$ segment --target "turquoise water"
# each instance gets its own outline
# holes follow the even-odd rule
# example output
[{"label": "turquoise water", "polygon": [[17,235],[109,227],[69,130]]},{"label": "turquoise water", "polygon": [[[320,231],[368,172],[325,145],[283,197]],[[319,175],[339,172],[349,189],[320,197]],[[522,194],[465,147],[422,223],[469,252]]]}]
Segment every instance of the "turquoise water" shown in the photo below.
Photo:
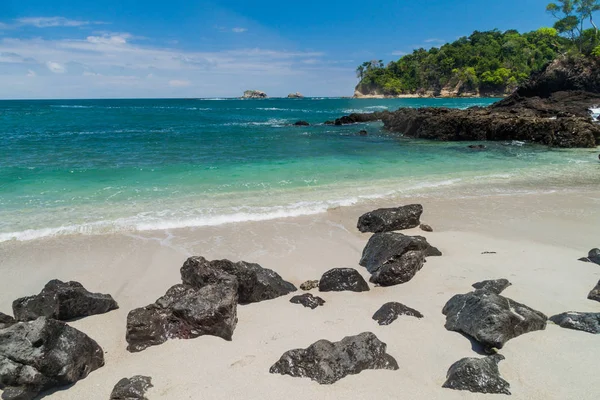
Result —
[{"label": "turquoise water", "polygon": [[[317,213],[336,206],[353,204],[370,199],[403,195],[421,195],[437,188],[454,189],[479,185],[494,190],[509,190],[515,187],[599,182],[595,150],[552,150],[528,144],[490,143],[487,151],[474,151],[466,148],[467,143],[441,143],[407,139],[384,132],[378,123],[342,127],[326,126],[321,123],[349,113],[422,106],[466,107],[493,103],[494,99],[384,99],[380,100],[324,99],[211,100],[183,99],[179,100],[80,100],[58,101],[0,101],[0,241],[15,239],[25,240],[51,235],[77,233],[101,233],[209,225]],[[310,122],[311,127],[296,127],[289,124],[300,119]],[[359,129],[367,129],[369,136],[357,136]]]}]

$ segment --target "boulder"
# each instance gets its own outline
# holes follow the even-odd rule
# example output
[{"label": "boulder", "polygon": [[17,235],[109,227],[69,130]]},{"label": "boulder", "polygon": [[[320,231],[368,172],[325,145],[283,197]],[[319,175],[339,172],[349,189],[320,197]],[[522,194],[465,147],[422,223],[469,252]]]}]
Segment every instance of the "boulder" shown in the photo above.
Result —
[{"label": "boulder", "polygon": [[506,358],[498,353],[484,358],[464,358],[453,364],[450,368],[447,374],[447,379],[443,386],[445,388],[470,391],[475,393],[498,394],[503,394],[510,395],[510,384],[501,377],[498,368],[498,363]]},{"label": "boulder", "polygon": [[495,280],[486,280],[473,284],[472,287],[476,289],[480,289],[492,292],[498,294],[502,293],[505,289],[512,285],[507,279],[497,279]]},{"label": "boulder", "polygon": [[423,207],[419,203],[395,208],[384,208],[375,210],[367,213],[361,216],[358,221],[357,228],[362,232],[371,232],[376,233],[393,231],[413,228],[419,226],[420,222],[420,217],[423,212]]},{"label": "boulder", "polygon": [[309,123],[305,121],[300,120],[298,121],[297,121],[292,125],[297,126],[307,126],[311,125]]},{"label": "boulder", "polygon": [[310,280],[301,284],[300,287],[302,290],[307,291],[314,289],[319,287],[319,281],[317,280]]},{"label": "boulder", "polygon": [[246,99],[263,99],[268,97],[266,93],[261,91],[255,90],[246,90],[241,98]]},{"label": "boulder", "polygon": [[561,327],[569,329],[582,331],[594,334],[600,334],[600,313],[582,312],[567,312],[550,317],[550,320]]},{"label": "boulder", "polygon": [[384,265],[390,266],[397,262],[402,255],[410,251],[421,251],[425,257],[432,256],[441,256],[441,252],[436,248],[431,246],[424,237],[418,236],[407,236],[400,233],[392,232],[376,233],[369,240],[363,251],[360,264],[373,274]]},{"label": "boulder", "polygon": [[429,225],[425,224],[421,224],[420,227],[420,229],[426,232],[433,232],[433,228]]},{"label": "boulder", "polygon": [[326,121],[325,120],[324,125],[335,125],[335,122],[333,121]]},{"label": "boulder", "polygon": [[418,311],[402,304],[397,302],[390,302],[385,304],[374,314],[372,318],[377,321],[381,325],[389,325],[397,319],[401,315],[405,315],[414,317],[419,318],[423,318],[423,315]]},{"label": "boulder", "polygon": [[334,268],[324,273],[319,283],[319,291],[323,292],[342,291],[349,291],[358,292],[369,291],[370,289],[367,283],[357,270],[350,268]]},{"label": "boulder", "polygon": [[321,384],[332,384],[349,375],[354,375],[368,369],[376,369],[399,370],[398,364],[392,356],[386,353],[386,344],[382,342],[372,333],[368,332],[354,336],[346,337],[338,342],[332,342],[325,340],[321,340],[304,349],[291,350],[283,354],[279,361],[270,368],[270,373],[288,375],[295,377],[307,377]]},{"label": "boulder", "polygon": [[482,144],[478,144],[480,145],[469,145],[468,148],[476,150],[485,150],[486,148],[486,146]]},{"label": "boulder", "polygon": [[309,293],[304,294],[295,296],[290,299],[290,302],[296,304],[300,304],[308,308],[314,309],[325,304],[325,301],[321,297],[315,296]]},{"label": "boulder", "polygon": [[220,337],[226,340],[231,340],[237,323],[237,310],[238,294],[237,281],[235,279],[225,282],[208,284],[199,288],[183,284],[176,285],[170,288],[165,295],[149,306],[132,310],[127,316],[126,339],[129,345],[127,349],[131,352],[139,352],[151,346],[161,344],[170,339],[190,339],[205,335],[211,335]]},{"label": "boulder", "polygon": [[599,281],[595,288],[592,289],[588,296],[588,299],[598,301],[600,302],[600,281]]},{"label": "boulder", "polygon": [[411,280],[422,267],[423,267],[425,260],[423,251],[415,250],[417,251],[408,251],[392,261],[384,264],[373,273],[370,279],[370,282],[386,287],[405,283]]},{"label": "boulder", "polygon": [[306,97],[305,96],[298,92],[294,93],[292,93],[288,94],[287,98],[294,98],[298,99]]},{"label": "boulder", "polygon": [[116,301],[109,294],[91,293],[88,291],[78,282],[63,282],[59,280],[52,280],[45,285],[41,292],[37,295],[21,298],[14,301],[12,306],[15,319],[22,321],[27,321],[34,320],[42,316],[65,321],[92,315],[105,313],[118,308]]},{"label": "boulder", "polygon": [[4,329],[0,329],[0,386],[3,390],[2,399],[7,400],[28,400],[36,398],[42,391],[68,386],[86,377],[91,372],[103,366],[104,362],[103,350],[97,343],[82,332],[60,321],[44,317],[40,317],[34,321],[17,323]]},{"label": "boulder", "polygon": [[291,282],[284,281],[281,276],[272,270],[264,268],[257,264],[243,261],[237,262],[226,260],[219,260],[209,261],[202,257],[189,257],[181,268],[181,276],[184,284],[200,288],[207,283],[227,281],[235,277],[238,283],[238,298],[239,304],[248,304],[277,298],[298,290]]},{"label": "boulder", "polygon": [[358,136],[368,136],[368,131],[366,130],[360,130],[358,134],[360,135]]},{"label": "boulder", "polygon": [[582,261],[587,262],[591,262],[600,265],[600,249],[596,248],[595,248],[591,250],[590,250],[587,257],[580,258],[579,260]]},{"label": "boulder", "polygon": [[0,329],[3,329],[8,327],[16,323],[17,321],[11,316],[4,314],[0,312]]},{"label": "boulder", "polygon": [[110,396],[110,400],[149,400],[145,396],[146,391],[153,386],[151,382],[151,377],[145,376],[137,375],[130,378],[122,378],[114,387]]},{"label": "boulder", "polygon": [[445,328],[449,330],[460,332],[472,338],[488,349],[492,348],[501,349],[508,340],[529,332],[546,329],[547,316],[520,303],[492,292],[484,290],[477,290],[469,293],[456,295],[447,302],[442,311],[446,318]]}]

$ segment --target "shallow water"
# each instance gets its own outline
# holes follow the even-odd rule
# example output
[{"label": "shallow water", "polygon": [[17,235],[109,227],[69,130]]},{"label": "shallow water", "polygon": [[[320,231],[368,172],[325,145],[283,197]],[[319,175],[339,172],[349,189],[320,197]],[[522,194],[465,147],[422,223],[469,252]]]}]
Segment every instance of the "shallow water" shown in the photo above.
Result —
[{"label": "shallow water", "polygon": [[[466,107],[491,104],[495,99],[286,99],[244,100],[184,99],[180,100],[81,100],[59,101],[0,101],[0,241],[73,233],[101,233],[208,225],[318,213],[333,207],[379,198],[403,196],[421,196],[440,188],[466,193],[473,188],[491,192],[521,190],[553,190],[574,185],[597,185],[600,181],[596,150],[552,150],[531,144],[489,143],[486,152],[467,149],[468,143],[445,143],[406,139],[383,131],[378,123],[340,127],[321,125],[347,113],[422,106]],[[300,119],[310,122],[309,128],[290,125]],[[362,128],[370,132],[367,137],[356,134]]]}]

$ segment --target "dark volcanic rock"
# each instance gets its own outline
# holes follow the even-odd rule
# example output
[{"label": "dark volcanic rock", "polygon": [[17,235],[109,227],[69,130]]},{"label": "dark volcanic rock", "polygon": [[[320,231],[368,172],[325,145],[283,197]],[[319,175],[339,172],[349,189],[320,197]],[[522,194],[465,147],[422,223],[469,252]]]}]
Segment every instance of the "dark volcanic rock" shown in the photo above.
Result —
[{"label": "dark volcanic rock", "polygon": [[308,122],[300,120],[300,121],[295,122],[293,125],[296,126],[309,126],[310,124]]},{"label": "dark volcanic rock", "polygon": [[477,290],[466,294],[456,295],[447,302],[442,311],[446,318],[445,328],[449,330],[460,332],[473,338],[486,348],[502,348],[507,341],[528,332],[545,329],[547,317],[542,313],[510,299],[489,291]]},{"label": "dark volcanic rock", "polygon": [[592,290],[589,294],[588,297],[588,299],[598,301],[600,302],[600,280],[597,285]]},{"label": "dark volcanic rock", "polygon": [[59,280],[52,280],[46,284],[42,291],[38,295],[21,298],[14,301],[12,306],[15,318],[20,321],[27,321],[36,319],[42,316],[60,320],[69,320],[92,315],[105,313],[118,308],[116,301],[109,294],[91,293],[88,291],[78,282],[63,282]]},{"label": "dark volcanic rock", "polygon": [[468,148],[476,150],[485,150],[486,148],[486,146],[482,144],[478,144],[480,145],[469,145]]},{"label": "dark volcanic rock", "polygon": [[417,251],[408,251],[389,263],[384,264],[371,275],[370,282],[383,286],[392,286],[405,283],[411,280],[422,267],[423,267],[425,260],[423,251]]},{"label": "dark volcanic rock", "polygon": [[433,228],[429,225],[425,224],[421,224],[420,227],[420,229],[426,232],[433,232]]},{"label": "dark volcanic rock", "polygon": [[137,375],[130,378],[123,378],[116,384],[111,393],[110,400],[148,400],[145,396],[146,391],[153,386],[151,382],[151,377]]},{"label": "dark volcanic rock", "polygon": [[567,312],[550,317],[550,320],[561,327],[596,334],[600,334],[600,313],[570,312]]},{"label": "dark volcanic rock", "polygon": [[498,294],[502,293],[505,289],[512,285],[507,279],[497,279],[495,280],[487,280],[476,283],[472,285],[473,288],[486,290]]},{"label": "dark volcanic rock", "polygon": [[369,212],[361,216],[358,221],[357,228],[362,232],[371,232],[376,233],[393,231],[413,228],[419,226],[420,222],[420,217],[423,212],[423,205],[415,204],[394,208],[383,208]]},{"label": "dark volcanic rock", "polygon": [[436,248],[431,246],[424,237],[418,236],[407,236],[400,233],[392,232],[376,233],[369,240],[363,251],[360,265],[364,267],[372,274],[385,265],[389,267],[398,262],[402,255],[410,251],[421,251],[425,257],[432,256],[441,256],[441,252]]},{"label": "dark volcanic rock", "polygon": [[366,136],[368,135],[368,131],[364,130],[360,130],[359,133],[360,136]]},{"label": "dark volcanic rock", "polygon": [[442,387],[458,390],[465,390],[478,393],[503,394],[510,395],[510,384],[501,377],[499,372],[498,365],[500,361],[506,358],[500,354],[496,354],[491,356],[483,358],[464,358],[453,364],[450,368],[447,374],[447,379]]},{"label": "dark volcanic rock", "polygon": [[290,299],[290,302],[296,304],[300,304],[308,308],[314,309],[325,304],[325,300],[317,296],[313,296],[313,295],[309,293],[304,294],[295,296]]},{"label": "dark volcanic rock", "polygon": [[40,317],[34,321],[18,323],[4,329],[0,330],[0,386],[3,390],[2,399],[7,400],[28,400],[36,398],[40,392],[53,388],[66,386],[86,377],[89,373],[103,366],[104,362],[103,351],[97,343],[86,335],[62,322],[44,317]]},{"label": "dark volcanic rock", "polygon": [[148,347],[161,344],[171,338],[186,339],[195,338],[204,335],[211,335],[220,337],[226,340],[231,340],[237,321],[237,283],[235,279],[231,281],[209,284],[200,288],[179,284],[170,288],[164,296],[160,298],[153,304],[145,307],[132,310],[127,317],[127,326],[126,339],[129,344],[127,349],[132,352],[142,351]]},{"label": "dark volcanic rock", "polygon": [[184,264],[181,269],[181,275],[183,283],[195,287],[201,287],[208,283],[217,283],[225,280],[229,280],[233,277],[237,278],[239,286],[238,288],[239,304],[248,304],[276,298],[298,290],[294,285],[284,280],[275,271],[261,267],[259,264],[252,263],[248,263],[244,261],[234,262],[227,260],[219,260],[209,261],[202,257],[190,257]]},{"label": "dark volcanic rock", "polygon": [[595,248],[591,250],[590,250],[587,257],[586,257],[579,259],[580,261],[596,263],[596,264],[600,265],[600,249],[596,248]]},{"label": "dark volcanic rock", "polygon": [[397,302],[390,302],[385,304],[374,314],[372,318],[377,321],[381,325],[389,325],[399,317],[397,316],[403,315],[412,316],[418,318],[423,318],[423,315],[418,311],[402,304]]},{"label": "dark volcanic rock", "polygon": [[358,292],[369,291],[370,289],[367,283],[357,270],[350,268],[335,268],[324,273],[319,283],[319,291],[323,292],[340,291],[349,291]]},{"label": "dark volcanic rock", "polygon": [[379,112],[363,114],[354,113],[347,116],[344,116],[335,120],[334,123],[336,125],[343,125],[359,123],[371,122],[381,120],[383,116],[389,112],[385,111],[383,112]]},{"label": "dark volcanic rock", "polygon": [[17,321],[11,316],[4,314],[0,312],[0,329],[3,329],[8,327],[16,323]]},{"label": "dark volcanic rock", "polygon": [[307,377],[321,384],[332,384],[349,375],[357,374],[364,370],[371,369],[378,369],[399,370],[398,364],[392,356],[386,353],[386,344],[380,341],[373,333],[368,332],[355,336],[347,337],[338,342],[333,343],[326,340],[321,340],[304,349],[291,350],[283,354],[279,361],[270,368],[270,373],[288,375],[295,377]]},{"label": "dark volcanic rock", "polygon": [[314,289],[319,287],[319,280],[310,280],[301,284],[300,287],[302,290],[307,291]]}]

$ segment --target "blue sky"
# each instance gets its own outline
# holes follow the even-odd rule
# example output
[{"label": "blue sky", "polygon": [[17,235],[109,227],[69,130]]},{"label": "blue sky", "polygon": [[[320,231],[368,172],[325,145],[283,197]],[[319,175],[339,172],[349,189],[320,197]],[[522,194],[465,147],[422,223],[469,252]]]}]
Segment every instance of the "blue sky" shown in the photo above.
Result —
[{"label": "blue sky", "polygon": [[168,1],[110,0],[97,1],[37,0],[0,0],[0,98],[213,97],[239,96],[246,89],[261,89],[274,97],[298,91],[310,96],[350,96],[357,81],[354,72],[358,64],[374,58],[390,61],[415,48],[437,46],[477,30],[502,29],[533,30],[554,23],[544,10],[548,0],[423,0],[419,1],[385,0],[374,2],[351,0],[306,0],[299,2],[277,0]]}]

